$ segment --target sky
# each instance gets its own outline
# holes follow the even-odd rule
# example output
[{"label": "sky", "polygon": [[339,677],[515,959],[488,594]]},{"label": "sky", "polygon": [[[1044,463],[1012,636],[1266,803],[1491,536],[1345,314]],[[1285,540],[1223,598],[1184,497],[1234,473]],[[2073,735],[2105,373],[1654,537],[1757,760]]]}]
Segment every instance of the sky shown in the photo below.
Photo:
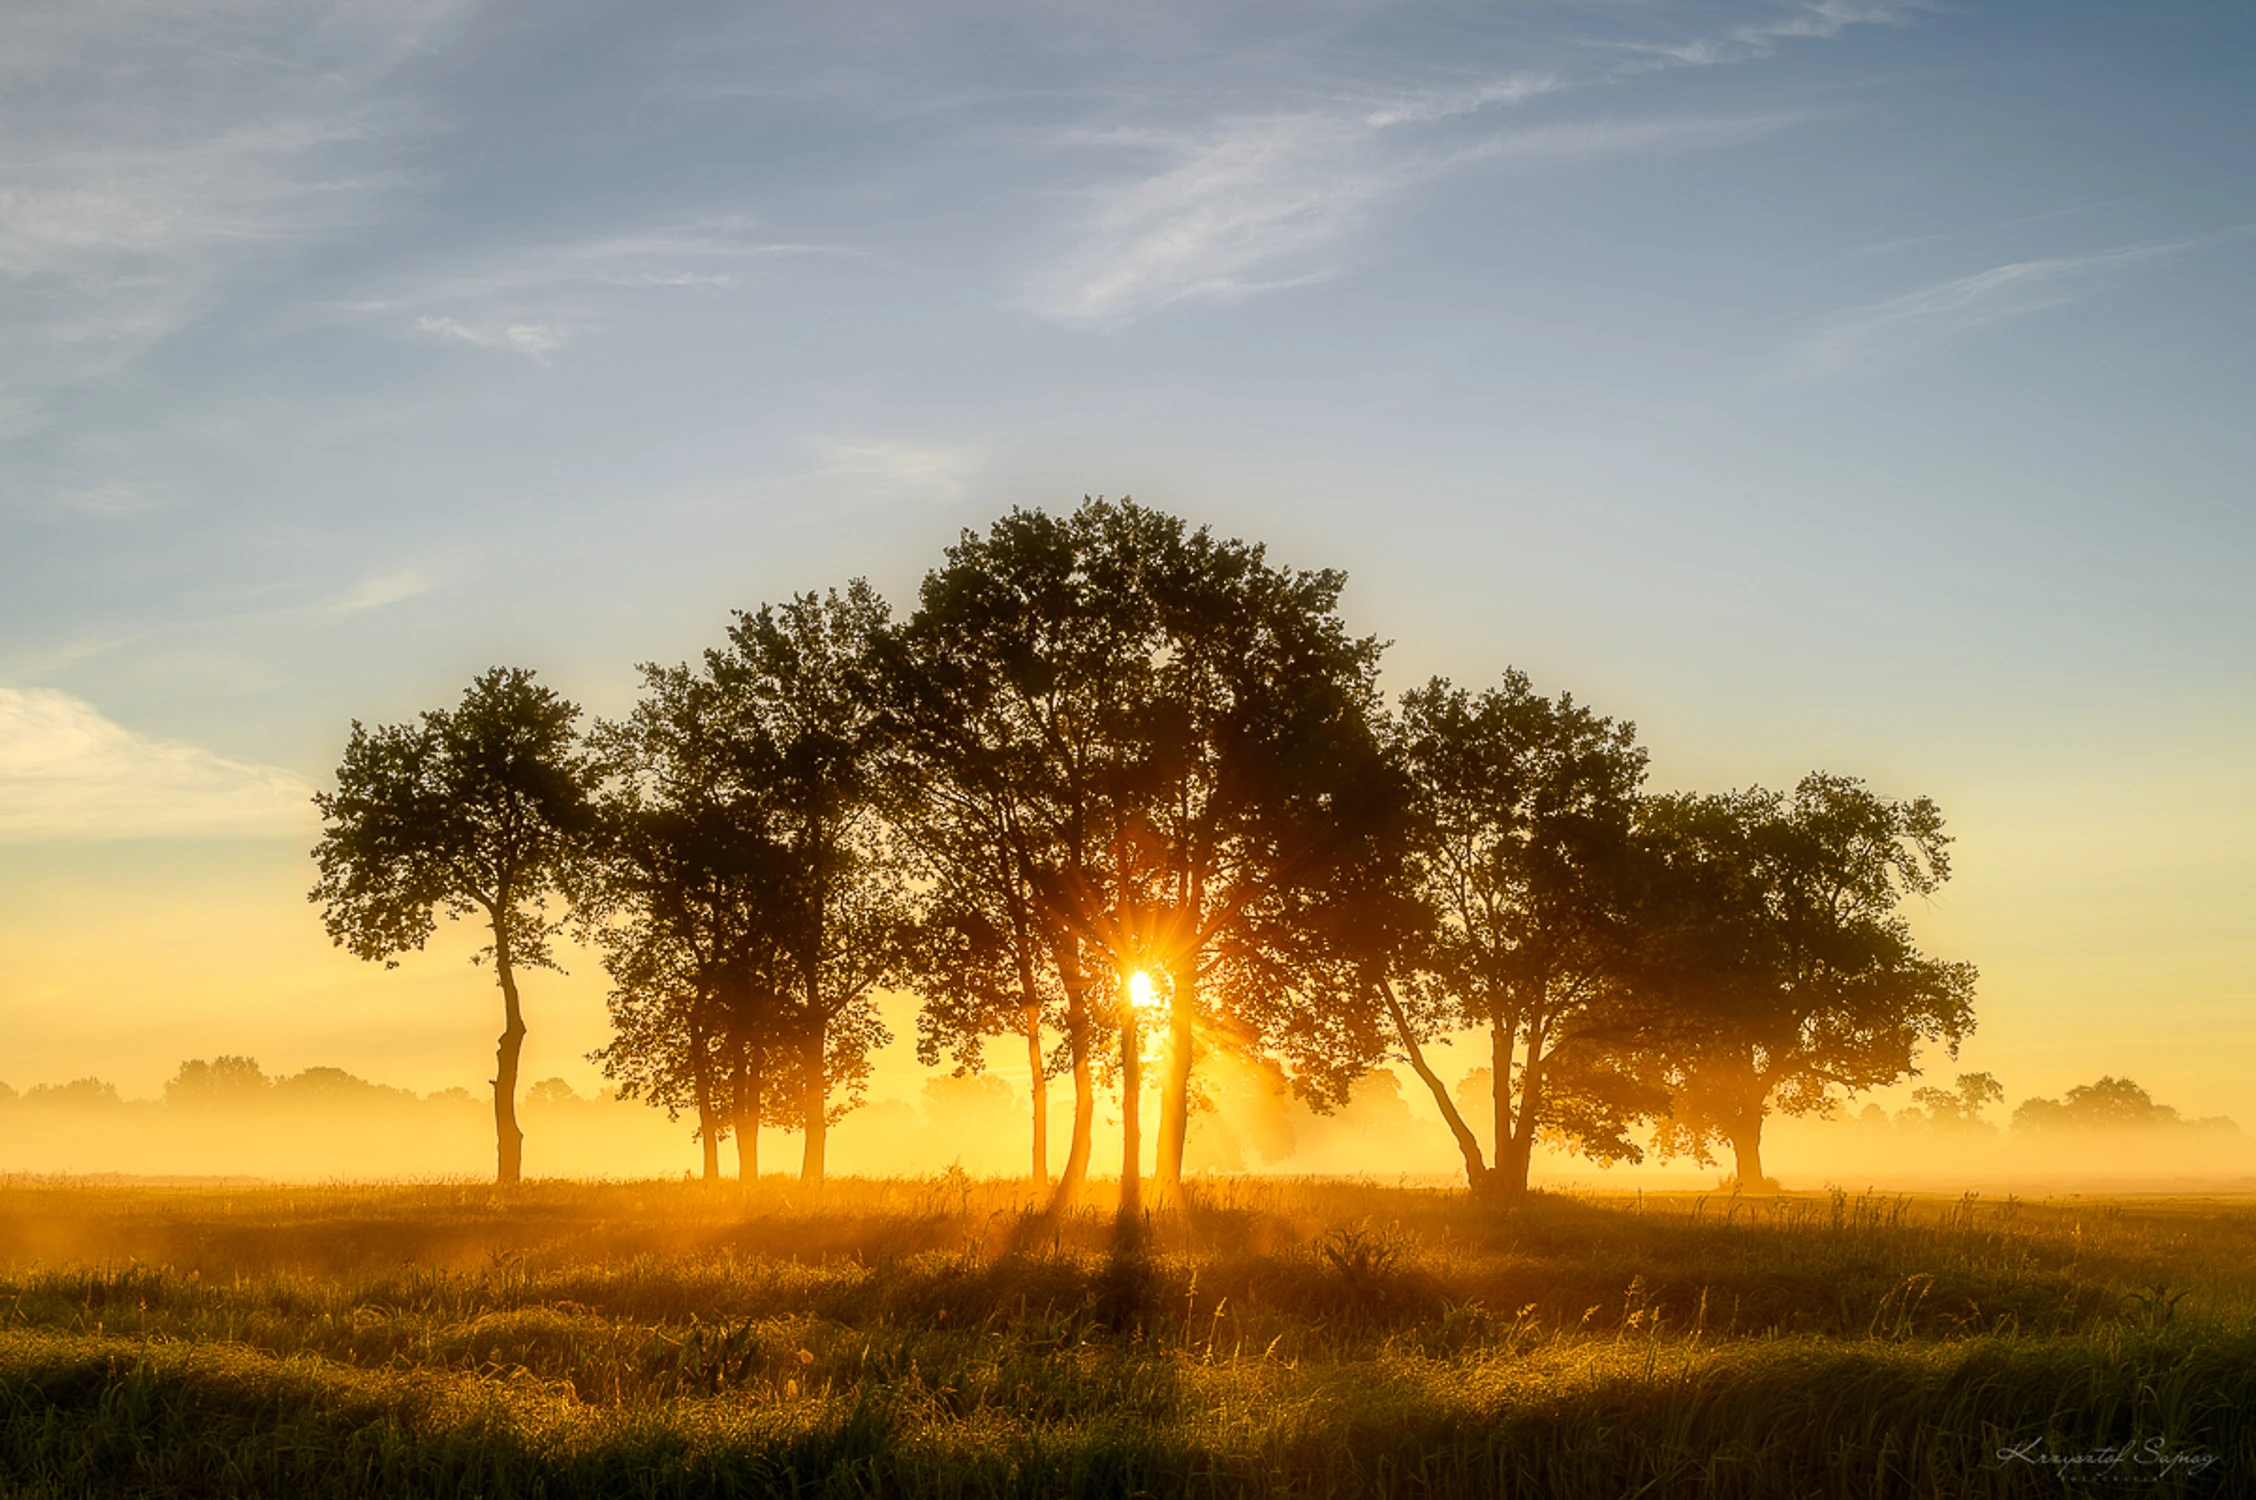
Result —
[{"label": "sky", "polygon": [[[1930,950],[1980,965],[1979,1029],[1956,1064],[1995,1072],[2014,1100],[2125,1072],[2189,1114],[2256,1119],[2256,381],[2256,11],[2221,4],[1807,3],[855,0],[812,6],[443,0],[15,0],[0,19],[0,1078],[16,1087],[94,1074],[150,1095],[183,1057],[249,1052],[275,1073],[325,1063],[425,1091],[488,1078],[498,1006],[460,931],[390,972],[330,949],[310,906],[311,792],[333,772],[348,730],[446,705],[487,665],[526,664],[598,715],[631,703],[638,662],[683,660],[721,637],[730,611],[864,575],[900,604],[962,527],[1123,493],[1308,565],[1346,568],[1350,623],[1389,641],[1388,682],[1489,682],[1508,664],[1640,727],[1658,789],[1783,785],[1820,766],[1940,803],[1957,837],[1954,881],[1911,918]],[[528,1073],[595,1087],[605,980],[584,954],[529,983]]]}]

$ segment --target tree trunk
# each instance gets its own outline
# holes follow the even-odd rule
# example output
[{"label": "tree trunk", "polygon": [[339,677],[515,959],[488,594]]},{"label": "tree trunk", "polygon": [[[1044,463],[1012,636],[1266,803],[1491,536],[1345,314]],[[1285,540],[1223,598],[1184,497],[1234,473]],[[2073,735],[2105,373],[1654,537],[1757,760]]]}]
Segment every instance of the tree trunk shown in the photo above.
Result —
[{"label": "tree trunk", "polygon": [[1046,1076],[1046,1060],[1044,1055],[1041,1008],[1037,1003],[1023,1007],[1022,1014],[1030,1067],[1030,1092],[1032,1108],[1032,1146],[1031,1177],[1036,1186],[1046,1186],[1049,1181],[1047,1161],[1048,1133]]},{"label": "tree trunk", "polygon": [[1121,1033],[1123,1154],[1120,1193],[1120,1216],[1129,1221],[1141,1214],[1141,1146],[1140,1101],[1141,1080],[1140,1031],[1128,972],[1118,975],[1119,1024]]},{"label": "tree trunk", "polygon": [[1195,959],[1187,958],[1172,966],[1169,1014],[1170,1038],[1162,1092],[1155,1178],[1162,1191],[1171,1196],[1179,1195],[1188,1128],[1188,1087],[1194,1064],[1194,1024],[1197,979]]},{"label": "tree trunk", "polygon": [[720,1179],[719,1138],[722,1125],[712,1086],[711,1065],[702,1031],[693,1031],[691,1040],[693,1049],[692,1076],[694,1099],[699,1121],[698,1132],[702,1153],[703,1181],[716,1184]]},{"label": "tree trunk", "polygon": [[1772,1185],[1764,1175],[1761,1159],[1761,1136],[1763,1116],[1759,1108],[1744,1115],[1731,1131],[1731,1143],[1734,1151],[1737,1189],[1743,1193],[1759,1193],[1771,1191]]},{"label": "tree trunk", "polygon": [[704,1150],[704,1181],[720,1183],[720,1111],[713,1107],[713,1073],[700,1064],[691,1079],[697,1092],[697,1145]]},{"label": "tree trunk", "polygon": [[824,1178],[827,1128],[827,1023],[830,1015],[822,981],[822,957],[827,939],[829,839],[830,830],[818,804],[815,818],[810,822],[811,846],[819,852],[811,913],[812,925],[801,959],[805,992],[804,996],[806,1029],[802,1041],[804,1144],[801,1183],[818,1185]]},{"label": "tree trunk", "polygon": [[739,1040],[735,1071],[732,1125],[736,1136],[740,1184],[748,1187],[756,1184],[759,1176],[760,1080],[755,1049]]},{"label": "tree trunk", "polygon": [[804,1131],[804,1150],[801,1179],[806,1184],[819,1184],[824,1178],[827,1116],[826,1020],[818,1014],[810,1017],[802,1045]]},{"label": "tree trunk", "polygon": [[1542,1080],[1543,1050],[1547,1037],[1539,1015],[1531,1020],[1520,1081],[1520,1098],[1516,1118],[1512,1123],[1509,1141],[1510,1154],[1499,1163],[1502,1191],[1508,1195],[1524,1195],[1528,1190],[1533,1144],[1542,1101]]},{"label": "tree trunk", "polygon": [[1492,1185],[1500,1192],[1509,1194],[1511,1190],[1508,1170],[1513,1112],[1511,1093],[1512,1066],[1516,1041],[1516,1021],[1497,1011],[1491,1011],[1489,1019],[1491,1038],[1491,1072],[1493,1158],[1496,1167]]},{"label": "tree trunk", "polygon": [[1470,1190],[1478,1197],[1492,1190],[1491,1175],[1484,1162],[1477,1136],[1466,1123],[1440,1077],[1429,1066],[1389,981],[1383,977],[1378,982],[1378,989],[1389,1011],[1411,1067],[1429,1089],[1464,1160]]},{"label": "tree trunk", "polygon": [[1069,1204],[1083,1192],[1090,1162],[1095,1104],[1090,1018],[1088,1010],[1085,978],[1081,969],[1078,939],[1068,935],[1062,940],[1057,951],[1060,979],[1067,996],[1067,1033],[1074,1091],[1074,1113],[1068,1156],[1052,1198],[1053,1209]]},{"label": "tree trunk", "polygon": [[521,1181],[523,1136],[516,1119],[515,1100],[522,1044],[526,1033],[513,969],[506,925],[501,913],[507,910],[506,897],[493,908],[496,970],[505,1005],[505,1026],[497,1044],[497,1072],[494,1081],[494,1114],[497,1136],[497,1185],[511,1188]]}]

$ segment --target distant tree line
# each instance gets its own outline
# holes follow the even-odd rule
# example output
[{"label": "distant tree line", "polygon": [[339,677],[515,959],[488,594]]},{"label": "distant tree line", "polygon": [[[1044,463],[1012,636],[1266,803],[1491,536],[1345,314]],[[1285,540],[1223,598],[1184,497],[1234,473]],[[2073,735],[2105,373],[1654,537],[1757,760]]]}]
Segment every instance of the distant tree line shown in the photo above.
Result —
[{"label": "distant tree line", "polygon": [[[268,1108],[309,1108],[476,1103],[476,1097],[465,1087],[449,1087],[422,1096],[409,1089],[374,1082],[335,1066],[317,1065],[289,1074],[268,1075],[253,1057],[222,1054],[211,1059],[185,1059],[154,1100],[126,1100],[111,1082],[90,1076],[63,1083],[35,1085],[21,1094],[0,1082],[0,1104],[53,1105],[83,1108],[123,1108],[156,1104],[181,1112],[222,1112]],[[579,1097],[565,1080],[551,1077],[534,1084],[528,1095],[536,1103],[567,1102]]]},{"label": "distant tree line", "polygon": [[[2069,1136],[2102,1132],[2145,1132],[2190,1130],[2227,1134],[2238,1132],[2237,1123],[2223,1116],[2187,1119],[2175,1107],[2155,1102],[2147,1090],[2128,1078],[2105,1074],[2093,1083],[2074,1086],[2061,1099],[2031,1097],[2014,1108],[2010,1122],[2017,1134]],[[1955,1088],[1923,1087],[1912,1091],[1912,1107],[1897,1112],[1892,1119],[1876,1105],[1867,1107],[1860,1119],[1868,1125],[1890,1124],[1915,1131],[1978,1132],[1994,1134],[1999,1127],[1984,1117],[1987,1108],[2004,1100],[2005,1089],[1988,1073],[1959,1074]]]},{"label": "distant tree line", "polygon": [[[334,1066],[312,1066],[290,1074],[269,1075],[249,1056],[184,1060],[154,1099],[128,1099],[108,1080],[91,1076],[17,1090],[0,1081],[0,1108],[170,1112],[182,1116],[237,1116],[273,1110],[300,1111],[476,1107],[480,1099],[464,1086],[445,1087],[426,1094],[369,1080]],[[2134,1137],[2182,1136],[2187,1131],[2214,1138],[2239,1135],[2238,1124],[2225,1116],[2189,1118],[2129,1079],[2109,1075],[2068,1090],[2062,1099],[2027,1098],[2011,1112],[2009,1127],[2017,1138],[2075,1138],[2111,1134]],[[2001,1128],[1986,1112],[2005,1098],[2003,1087],[1988,1073],[1959,1074],[1954,1088],[1930,1086],[1911,1090],[1912,1105],[1891,1114],[1876,1103],[1866,1106],[1852,1126],[1908,1132],[1998,1136]],[[1017,1112],[1011,1089],[994,1076],[969,1070],[928,1076],[923,1092],[923,1115],[936,1120],[968,1109],[989,1117]],[[536,1110],[607,1108],[621,1101],[615,1089],[584,1097],[562,1077],[548,1077],[526,1088],[526,1103]],[[1453,1090],[1460,1113],[1485,1136],[1493,1094],[1489,1068],[1475,1068]],[[1280,1111],[1241,1123],[1262,1136],[1256,1147],[1260,1160],[1277,1163],[1294,1153],[1292,1127]],[[1358,1084],[1357,1099],[1401,1101],[1394,1079],[1383,1072],[1367,1079],[1387,1086],[1375,1096]]]},{"label": "distant tree line", "polygon": [[[1932,801],[1889,799],[1849,777],[1815,772],[1789,790],[1654,794],[1634,728],[1511,671],[1477,691],[1437,678],[1388,704],[1379,688],[1380,642],[1351,632],[1337,609],[1345,575],[1276,566],[1262,549],[1123,500],[1059,515],[1019,510],[950,547],[901,620],[864,582],[743,613],[698,662],[646,665],[633,710],[580,731],[580,711],[522,668],[484,673],[453,709],[351,735],[324,816],[314,899],[336,943],[387,964],[424,943],[440,914],[480,918],[504,1004],[492,1089],[500,1180],[520,1175],[515,1083],[526,1022],[517,984],[569,926],[604,954],[615,1034],[596,1057],[622,1093],[694,1120],[709,1178],[732,1138],[740,1174],[756,1177],[762,1127],[799,1132],[804,1179],[823,1176],[826,1129],[862,1099],[873,1050],[889,1041],[877,996],[915,994],[919,1057],[977,1071],[994,1037],[1023,1048],[1033,1085],[1029,1171],[1051,1180],[1047,1088],[1070,1088],[1073,1120],[1054,1179],[1062,1202],[1086,1183],[1100,1094],[1118,1101],[1126,1205],[1140,1200],[1146,1068],[1156,1070],[1155,1190],[1177,1190],[1203,1062],[1227,1053],[1272,1073],[1320,1109],[1385,1061],[1404,1062],[1430,1090],[1477,1192],[1522,1193],[1538,1141],[1607,1161],[1731,1151],[1742,1183],[1762,1183],[1762,1124],[1906,1078],[1927,1042],[1954,1052],[1973,1025],[1974,966],[1921,953],[1898,908],[1948,879],[1950,838]],[[1487,1040],[1486,1099],[1460,1100],[1432,1065],[1435,1045],[1468,1031]]]}]

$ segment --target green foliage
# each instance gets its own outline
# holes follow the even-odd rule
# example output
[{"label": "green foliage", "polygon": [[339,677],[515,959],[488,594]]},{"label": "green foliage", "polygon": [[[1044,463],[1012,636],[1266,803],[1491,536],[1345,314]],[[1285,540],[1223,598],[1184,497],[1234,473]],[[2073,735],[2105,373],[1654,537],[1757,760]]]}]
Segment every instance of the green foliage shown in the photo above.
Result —
[{"label": "green foliage", "polygon": [[762,1123],[801,1128],[807,1139],[805,1171],[821,1176],[824,1127],[858,1103],[874,1049],[890,1039],[875,1010],[874,992],[901,974],[910,920],[905,878],[886,824],[879,697],[872,678],[887,625],[885,604],[859,579],[843,593],[809,594],[735,618],[726,646],[707,651],[700,668],[644,666],[645,695],[625,721],[599,725],[592,739],[605,781],[595,856],[586,867],[582,908],[612,976],[613,1041],[595,1055],[627,1097],[642,1096],[670,1111],[694,1106],[713,1171],[712,1144],[725,1127],[751,1148]]}]

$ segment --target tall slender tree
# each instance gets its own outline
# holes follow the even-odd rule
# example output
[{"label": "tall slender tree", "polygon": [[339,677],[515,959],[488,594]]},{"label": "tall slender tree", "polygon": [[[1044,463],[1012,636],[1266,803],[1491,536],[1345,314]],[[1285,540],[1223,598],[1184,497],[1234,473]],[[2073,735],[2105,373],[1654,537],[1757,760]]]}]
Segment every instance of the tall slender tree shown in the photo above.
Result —
[{"label": "tall slender tree", "polygon": [[1217,1044],[1265,1048],[1294,1058],[1296,1083],[1313,1098],[1327,1099],[1376,1059],[1369,1031],[1343,1034],[1327,1020],[1359,1013],[1347,969],[1320,959],[1309,939],[1344,888],[1371,875],[1387,834],[1387,772],[1378,727],[1381,710],[1376,684],[1380,642],[1350,635],[1337,609],[1345,574],[1275,567],[1260,547],[1170,522],[1141,536],[1140,573],[1153,597],[1157,636],[1141,758],[1140,816],[1156,837],[1155,888],[1148,893],[1168,971],[1166,1059],[1157,1142],[1157,1175],[1165,1190],[1179,1186],[1189,1123],[1191,1078],[1200,1049]]},{"label": "tall slender tree", "polygon": [[[1431,922],[1420,942],[1398,954],[1400,993],[1386,973],[1377,977],[1401,1046],[1449,1123],[1474,1186],[1514,1194],[1526,1191],[1533,1147],[1540,1133],[1563,1135],[1588,1153],[1610,1159],[1640,1155],[1626,1127],[1664,1102],[1658,1092],[1613,1064],[1631,1038],[1625,976],[1633,949],[1639,847],[1635,827],[1646,758],[1631,725],[1601,717],[1563,693],[1555,700],[1536,693],[1525,674],[1509,669],[1498,686],[1474,694],[1438,678],[1404,696],[1394,749],[1413,786],[1415,894]],[[1495,1124],[1488,1161],[1421,1048],[1435,1033],[1469,1029],[1488,1032]]]},{"label": "tall slender tree", "polygon": [[493,668],[472,682],[455,709],[426,712],[415,722],[368,730],[355,720],[333,791],[315,794],[325,831],[313,854],[319,878],[308,898],[319,906],[332,941],[361,958],[396,966],[398,954],[423,947],[441,912],[450,917],[483,914],[492,940],[477,956],[492,958],[505,1009],[493,1082],[498,1182],[507,1187],[521,1178],[523,1135],[516,1122],[515,1090],[526,1027],[517,980],[521,968],[555,968],[551,940],[565,918],[550,908],[589,825],[593,773],[573,734],[579,710],[520,668]]},{"label": "tall slender tree", "polygon": [[708,1178],[719,1173],[714,1144],[723,1133],[736,1137],[740,1178],[757,1180],[759,1130],[780,1080],[795,1076],[797,1067],[780,996],[790,940],[787,856],[779,837],[774,748],[736,699],[707,673],[645,665],[645,693],[625,720],[600,724],[591,737],[605,778],[597,849],[579,905],[615,979],[610,1002],[618,1034],[596,1057],[623,1088],[671,1111],[695,1105]]},{"label": "tall slender tree", "polygon": [[865,581],[855,580],[844,593],[809,594],[736,617],[727,646],[706,653],[706,672],[716,687],[743,705],[746,729],[774,748],[770,785],[784,866],[783,895],[787,961],[780,977],[798,1057],[798,1123],[804,1134],[803,1180],[817,1183],[824,1175],[828,1124],[858,1101],[868,1074],[870,1052],[891,1039],[875,1008],[875,992],[901,975],[912,939],[912,910],[903,866],[889,829],[884,761],[889,731],[876,674],[889,627],[886,606]]},{"label": "tall slender tree", "polygon": [[1061,1203],[1079,1194],[1089,1171],[1098,1050],[1118,1019],[1111,963],[1067,907],[1106,903],[1127,733],[1141,704],[1147,607],[1144,597],[1098,569],[1086,506],[1083,514],[1065,520],[1037,511],[1013,511],[982,535],[967,531],[923,584],[918,609],[902,633],[889,676],[901,751],[913,767],[926,815],[963,834],[942,846],[966,889],[989,888],[985,862],[992,851],[1008,866],[995,881],[1030,894],[1030,935],[1050,945],[1045,964],[1063,999],[1065,1041],[1074,1092],[1073,1126],[1056,1190]]}]

